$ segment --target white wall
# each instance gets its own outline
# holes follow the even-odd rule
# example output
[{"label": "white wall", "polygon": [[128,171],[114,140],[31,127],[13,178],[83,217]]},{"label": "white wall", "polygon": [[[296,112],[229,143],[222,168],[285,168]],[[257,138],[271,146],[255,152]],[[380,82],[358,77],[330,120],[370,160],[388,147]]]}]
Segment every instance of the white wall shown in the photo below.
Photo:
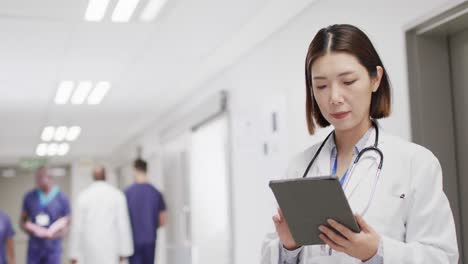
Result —
[{"label": "white wall", "polygon": [[[199,100],[218,90],[228,90],[230,97],[231,129],[233,151],[232,155],[233,169],[233,199],[235,254],[236,263],[254,263],[258,261],[262,239],[265,233],[274,229],[270,219],[275,202],[267,185],[269,178],[281,177],[288,160],[291,156],[322,138],[324,131],[319,131],[316,137],[309,136],[306,129],[304,104],[305,100],[304,61],[308,46],[315,33],[322,27],[337,23],[350,23],[356,25],[365,31],[374,43],[390,76],[393,87],[393,115],[382,122],[384,130],[409,140],[411,136],[409,105],[406,69],[406,57],[403,26],[448,1],[444,0],[422,0],[406,1],[402,0],[384,1],[369,0],[355,1],[330,1],[320,0],[310,6],[288,24],[239,60],[231,67],[204,84],[190,100]],[[281,121],[279,135],[272,135],[268,129],[269,111],[280,111]],[[266,142],[276,146],[276,152],[268,156],[263,154],[263,144]]]}]

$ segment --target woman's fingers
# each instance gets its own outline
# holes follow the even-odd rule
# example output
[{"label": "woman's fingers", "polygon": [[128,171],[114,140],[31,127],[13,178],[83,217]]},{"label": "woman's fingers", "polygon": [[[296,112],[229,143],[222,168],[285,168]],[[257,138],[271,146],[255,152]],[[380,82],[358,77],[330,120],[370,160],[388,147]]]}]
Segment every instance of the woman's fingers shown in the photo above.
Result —
[{"label": "woman's fingers", "polygon": [[283,222],[284,217],[282,212],[280,208],[278,206],[277,210],[277,214],[273,216],[273,220],[275,223],[276,224],[281,224],[279,223]]},{"label": "woman's fingers", "polygon": [[323,241],[331,248],[336,251],[343,252],[344,250],[344,248],[338,245],[331,240],[325,235],[324,234],[320,234],[320,236],[319,236],[322,240]]},{"label": "woman's fingers", "polygon": [[358,224],[363,232],[368,233],[373,232],[373,228],[367,224],[367,222],[358,214],[355,215]]},{"label": "woman's fingers", "polygon": [[273,220],[275,224],[280,224],[281,222],[280,216],[279,215],[275,215],[272,217],[272,221]]},{"label": "woman's fingers", "polygon": [[339,246],[343,247],[347,247],[349,245],[349,241],[344,237],[336,233],[332,230],[323,225],[319,227],[319,230],[324,234],[332,241]]},{"label": "woman's fingers", "polygon": [[278,214],[281,220],[284,219],[284,216],[282,211],[281,208],[278,207],[277,212],[278,210]]},{"label": "woman's fingers", "polygon": [[332,219],[330,219],[326,222],[337,231],[344,237],[349,240],[350,240],[353,238],[354,232],[349,229],[348,228]]}]

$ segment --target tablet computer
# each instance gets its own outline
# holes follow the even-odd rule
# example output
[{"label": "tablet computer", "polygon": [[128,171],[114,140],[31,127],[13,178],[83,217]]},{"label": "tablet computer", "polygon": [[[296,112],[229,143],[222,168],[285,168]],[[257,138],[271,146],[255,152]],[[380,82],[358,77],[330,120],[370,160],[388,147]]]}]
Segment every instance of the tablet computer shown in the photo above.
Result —
[{"label": "tablet computer", "polygon": [[335,177],[325,176],[327,177],[319,177],[279,180],[270,181],[269,185],[273,192],[278,204],[282,211],[293,237],[297,244],[302,245],[312,245],[325,244],[319,237],[321,232],[317,229],[321,225],[329,226],[326,221],[329,219],[333,219],[346,226],[354,232],[360,232],[360,228],[355,219],[338,179]]}]

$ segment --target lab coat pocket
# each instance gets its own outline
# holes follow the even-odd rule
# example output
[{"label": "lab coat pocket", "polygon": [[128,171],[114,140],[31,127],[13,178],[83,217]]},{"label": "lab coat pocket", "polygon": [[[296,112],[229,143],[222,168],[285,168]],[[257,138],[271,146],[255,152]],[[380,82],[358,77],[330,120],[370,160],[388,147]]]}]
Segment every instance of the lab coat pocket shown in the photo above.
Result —
[{"label": "lab coat pocket", "polygon": [[404,187],[403,187],[399,185],[397,186],[396,186],[390,190],[389,199],[388,203],[391,203],[394,214],[393,214],[395,217],[398,216],[403,220],[403,216],[404,216],[407,209],[408,199],[409,198],[407,192]]},{"label": "lab coat pocket", "polygon": [[378,204],[377,202],[372,211],[373,224],[379,232],[383,235],[389,236],[396,239],[401,239],[405,229],[405,217],[407,208],[408,200],[407,193],[401,188],[392,188],[389,192],[379,195]]}]

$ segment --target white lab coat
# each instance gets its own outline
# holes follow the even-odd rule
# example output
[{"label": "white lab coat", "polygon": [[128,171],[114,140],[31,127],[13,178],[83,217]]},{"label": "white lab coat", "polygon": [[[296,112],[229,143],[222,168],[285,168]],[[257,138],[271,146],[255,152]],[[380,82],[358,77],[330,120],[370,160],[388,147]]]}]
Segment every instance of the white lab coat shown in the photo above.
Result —
[{"label": "white lab coat", "polygon": [[79,195],[75,209],[72,214],[70,250],[70,258],[77,259],[79,264],[118,264],[120,256],[129,256],[133,254],[133,242],[129,217],[126,199],[122,192],[104,181],[96,181]]},{"label": "white lab coat", "polygon": [[[442,189],[442,174],[441,167],[436,157],[428,150],[420,146],[386,134],[380,129],[379,149],[384,153],[384,163],[374,198],[364,218],[381,236],[383,244],[383,253],[384,263],[397,264],[454,264],[458,263],[458,251],[455,227],[453,216],[448,200]],[[347,195],[354,190],[355,192],[349,199],[350,206],[355,213],[361,213],[368,201],[378,164],[378,154],[371,152],[366,152],[361,159],[354,172],[345,191]],[[301,264],[350,263],[361,263],[361,261],[342,253],[333,252],[332,256],[328,256],[328,251],[319,246],[305,246],[300,254]],[[278,264],[279,252],[281,246],[276,232],[271,232],[266,238],[262,248],[261,264]],[[286,178],[301,178],[306,167],[318,148],[320,143],[308,149],[293,159],[289,166]],[[332,145],[330,138],[323,148],[309,172],[308,177],[330,175],[330,158]],[[373,130],[365,146],[370,146],[374,144],[375,136],[375,130]]]}]

